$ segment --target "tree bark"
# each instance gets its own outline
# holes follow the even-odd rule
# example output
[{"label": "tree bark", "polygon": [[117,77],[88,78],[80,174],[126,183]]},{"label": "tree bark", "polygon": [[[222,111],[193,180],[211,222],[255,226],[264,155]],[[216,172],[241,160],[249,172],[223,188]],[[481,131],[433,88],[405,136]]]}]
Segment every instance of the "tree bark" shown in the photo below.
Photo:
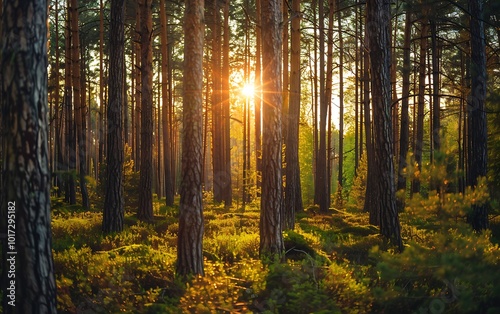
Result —
[{"label": "tree bark", "polygon": [[165,186],[166,206],[173,206],[174,200],[174,186],[173,177],[171,171],[171,157],[172,153],[171,136],[170,132],[171,128],[170,124],[169,111],[170,104],[168,80],[169,80],[168,73],[169,69],[168,64],[169,53],[168,55],[167,16],[165,4],[165,0],[160,0],[160,20],[161,32],[160,36],[161,44],[161,53],[162,57],[161,70],[162,68],[161,77],[162,83],[161,87],[162,95],[162,119],[164,167]]},{"label": "tree bark", "polygon": [[343,176],[344,144],[344,78],[343,71],[344,65],[343,61],[344,57],[344,44],[342,30],[342,19],[340,7],[340,0],[337,0],[338,20],[339,44],[339,152],[338,175],[338,188],[342,189],[343,183]]},{"label": "tree bark", "polygon": [[75,180],[74,176],[76,171],[76,140],[73,110],[73,106],[72,73],[71,65],[72,63],[71,49],[72,45],[71,18],[72,19],[70,12],[71,6],[70,0],[67,0],[67,13],[66,36],[65,45],[66,43],[65,59],[66,63],[65,68],[65,101],[66,135],[66,155],[65,157],[67,165],[67,179],[66,186],[65,201],[72,205],[76,203],[76,195]]},{"label": "tree bark", "polygon": [[400,232],[400,227],[396,205],[395,192],[392,136],[391,113],[391,82],[390,67],[391,63],[389,31],[390,15],[390,2],[386,0],[367,0],[366,4],[367,20],[366,24],[370,55],[370,61],[372,92],[373,110],[375,165],[378,175],[377,197],[375,207],[380,218],[380,231],[382,235],[389,239],[402,250],[402,242]]},{"label": "tree bark", "polygon": [[301,52],[300,43],[300,0],[293,0],[292,5],[292,13],[294,16],[291,23],[291,50],[290,93],[288,115],[288,129],[285,148],[286,150],[286,176],[284,222],[283,229],[294,229],[295,217],[295,213],[303,210],[303,206],[301,190],[300,169],[298,149],[299,139],[300,101],[301,87],[300,52]]},{"label": "tree bark", "polygon": [[[467,185],[476,189],[478,183],[478,179],[487,175],[487,124],[485,106],[487,87],[485,37],[483,17],[483,0],[474,0],[469,2],[469,10],[471,14],[470,20],[471,70],[471,94],[467,109],[468,115],[469,144],[467,161],[468,163]],[[472,205],[472,212],[468,217],[468,221],[475,231],[479,231],[487,229],[489,225],[488,218],[488,209],[486,204]]]},{"label": "tree bark", "polygon": [[378,215],[377,210],[375,206],[376,202],[376,198],[377,180],[378,176],[375,164],[375,156],[372,132],[372,120],[370,104],[370,73],[369,68],[370,64],[369,59],[369,54],[367,30],[365,26],[364,40],[363,61],[363,101],[364,121],[366,142],[367,164],[367,182],[365,192],[365,196],[364,211],[369,213],[369,222],[373,225],[380,225],[380,215]]},{"label": "tree bark", "polygon": [[[423,149],[424,125],[425,93],[425,89],[426,83],[425,84],[426,64],[427,40],[429,26],[428,22],[426,18],[421,22],[420,47],[419,59],[418,88],[417,111],[416,133],[416,137],[414,151],[414,155],[416,167],[416,171],[422,171],[422,153]],[[413,179],[412,186],[412,193],[420,193],[420,188],[421,184],[418,176]]]},{"label": "tree bark", "polygon": [[152,188],[153,175],[152,171],[153,163],[152,153],[153,139],[153,113],[152,80],[152,16],[151,8],[152,6],[152,0],[141,0],[140,4],[141,36],[141,153],[139,203],[138,218],[144,221],[150,221],[153,219]]},{"label": "tree bark", "polygon": [[412,17],[410,12],[406,12],[406,16],[404,36],[403,58],[402,81],[402,87],[401,112],[400,135],[399,160],[398,165],[398,174],[397,191],[404,191],[405,194],[398,199],[398,211],[403,211],[405,204],[405,199],[407,181],[405,171],[407,167],[407,162],[406,160],[409,147],[409,113],[410,81],[411,66],[410,61],[411,28],[412,24]]},{"label": "tree bark", "polygon": [[263,93],[263,120],[262,189],[260,219],[260,258],[281,258],[284,253],[284,247],[281,222],[282,190],[282,155],[281,112],[282,104],[281,41],[282,37],[280,24],[282,20],[280,2],[279,0],[262,1],[261,23],[263,29],[267,31],[262,32]]},{"label": "tree bark", "polygon": [[230,38],[229,15],[229,1],[226,1],[224,8],[224,20],[222,54],[222,107],[221,111],[222,115],[223,137],[223,169],[226,174],[223,195],[225,206],[228,207],[232,205],[232,189],[231,166],[231,154],[230,121],[230,63],[230,58],[229,54],[230,50]]},{"label": "tree bark", "polygon": [[[53,264],[50,207],[50,180],[48,138],[47,37],[47,2],[42,0],[36,1],[26,1],[9,1],[5,3],[2,19],[0,74],[2,118],[3,170],[0,202],[1,224],[1,233],[8,236],[2,243],[2,269],[3,313],[56,313],[56,287]],[[15,301],[9,297],[14,290]]]},{"label": "tree bark", "polygon": [[182,162],[180,211],[178,241],[177,266],[177,272],[183,276],[190,274],[203,274],[203,259],[202,242],[204,226],[203,222],[202,195],[201,185],[202,181],[202,163],[203,97],[202,93],[203,81],[204,4],[204,0],[186,0],[184,27],[185,34],[184,55],[184,83],[183,124],[184,128],[182,144]]},{"label": "tree bark", "polygon": [[121,231],[123,230],[124,209],[123,186],[123,162],[124,158],[122,129],[123,125],[122,109],[124,102],[123,96],[124,87],[123,83],[124,67],[124,23],[125,11],[124,0],[112,0],[111,5],[110,32],[114,36],[110,36],[109,97],[109,101],[107,113],[107,129],[106,184],[104,208],[103,221],[103,231],[107,233]]},{"label": "tree bark", "polygon": [[262,172],[262,133],[261,120],[262,98],[262,91],[261,87],[262,83],[261,74],[262,73],[261,68],[261,0],[256,0],[256,52],[255,75],[255,81],[254,85],[256,89],[255,92],[254,102],[255,110],[255,145],[256,167],[256,180],[257,194],[260,195],[261,180]]},{"label": "tree bark", "polygon": [[[440,103],[439,90],[440,80],[439,61],[437,41],[437,26],[436,19],[434,16],[430,21],[431,40],[432,60],[432,106],[432,137],[433,143],[432,156],[435,157],[436,153],[441,150],[441,145],[440,132],[441,128],[440,113]],[[439,188],[434,184],[437,182],[433,182],[434,188]]]},{"label": "tree bark", "polygon": [[316,162],[315,203],[319,205],[319,210],[324,213],[328,211],[330,204],[330,191],[328,191],[328,181],[326,147],[326,138],[327,114],[328,108],[325,87],[324,50],[325,43],[324,28],[324,6],[323,1],[319,1],[319,8],[318,12],[319,16],[319,46],[320,82],[319,93],[320,91],[319,112],[319,145]]},{"label": "tree bark", "polygon": [[88,209],[90,207],[89,202],[85,175],[86,177],[86,142],[84,132],[83,116],[85,113],[85,103],[82,102],[81,69],[80,47],[78,18],[78,5],[77,0],[71,0],[70,12],[71,18],[71,35],[72,45],[71,50],[72,72],[73,103],[75,118],[76,134],[77,144],[76,148],[78,151],[79,172],[80,190],[82,198],[82,206]]}]

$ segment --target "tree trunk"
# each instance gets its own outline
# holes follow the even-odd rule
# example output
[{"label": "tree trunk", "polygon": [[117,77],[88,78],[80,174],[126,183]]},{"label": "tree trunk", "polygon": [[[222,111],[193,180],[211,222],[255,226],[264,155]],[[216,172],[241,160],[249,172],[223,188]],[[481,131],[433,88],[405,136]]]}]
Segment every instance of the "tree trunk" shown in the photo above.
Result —
[{"label": "tree trunk", "polygon": [[[478,179],[487,175],[487,127],[485,105],[487,86],[486,65],[485,38],[483,15],[483,0],[475,0],[469,2],[469,10],[471,14],[470,23],[471,65],[471,95],[467,110],[468,114],[469,143],[467,163],[468,162],[467,186],[476,188],[478,183]],[[472,212],[468,217],[468,221],[475,231],[479,231],[487,229],[489,225],[487,204],[472,205]]]},{"label": "tree trunk", "polygon": [[402,81],[403,79],[402,85],[401,115],[400,132],[400,139],[398,171],[397,191],[403,191],[404,193],[398,200],[398,211],[403,211],[405,204],[405,198],[407,181],[405,171],[407,164],[406,160],[409,147],[409,112],[408,112],[410,92],[410,77],[411,69],[410,56],[411,32],[412,20],[411,13],[407,11],[406,16],[404,36],[403,58]]},{"label": "tree trunk", "polygon": [[72,51],[71,49],[72,73],[73,102],[76,130],[77,147],[78,153],[80,190],[82,197],[82,206],[88,209],[89,205],[88,194],[86,184],[86,166],[85,162],[86,158],[86,145],[84,131],[83,115],[85,114],[85,105],[81,100],[82,95],[81,88],[81,68],[80,47],[78,18],[78,9],[77,0],[71,0],[70,12],[71,16],[71,29]]},{"label": "tree trunk", "polygon": [[203,97],[202,93],[203,81],[203,52],[204,30],[204,0],[186,0],[184,27],[185,34],[184,55],[184,83],[183,124],[184,128],[182,146],[182,154],[181,195],[179,211],[180,215],[179,221],[177,273],[183,276],[190,274],[203,274],[203,259],[202,242],[204,226],[203,222],[202,195],[201,184],[202,180],[201,163],[202,152],[203,108]]},{"label": "tree trunk", "polygon": [[326,147],[326,128],[327,112],[328,108],[325,89],[324,48],[325,43],[324,28],[324,6],[323,1],[319,1],[319,44],[320,84],[319,93],[320,91],[319,134],[319,147],[317,155],[316,166],[315,202],[315,203],[319,205],[319,210],[324,213],[328,211],[330,204],[330,194],[328,190],[328,181]]},{"label": "tree trunk", "polygon": [[124,209],[123,186],[123,166],[124,154],[123,149],[122,126],[123,122],[122,113],[124,89],[123,81],[124,69],[124,23],[125,11],[124,0],[112,0],[111,4],[110,33],[114,35],[110,37],[109,96],[109,101],[107,113],[107,146],[106,185],[103,220],[103,231],[107,233],[121,231],[123,230]]},{"label": "tree trunk", "polygon": [[260,193],[262,170],[262,141],[261,137],[262,133],[261,120],[262,98],[262,91],[261,84],[262,86],[261,73],[261,17],[261,0],[256,0],[256,22],[257,26],[255,31],[256,33],[256,52],[255,75],[255,81],[254,85],[256,89],[255,92],[254,102],[255,110],[255,145],[256,167],[256,181],[257,193],[260,197]]},{"label": "tree trunk", "polygon": [[173,206],[174,200],[174,186],[173,177],[171,171],[171,157],[172,151],[171,146],[171,142],[169,110],[170,105],[169,98],[168,73],[169,69],[168,64],[168,59],[167,22],[167,17],[165,0],[160,0],[160,23],[161,31],[160,35],[162,60],[161,63],[161,77],[162,83],[161,87],[162,95],[162,120],[164,167],[165,186],[166,206]]},{"label": "tree trunk", "polygon": [[365,48],[363,51],[363,101],[364,121],[366,141],[367,165],[367,182],[365,192],[365,196],[364,211],[369,213],[369,222],[373,225],[380,225],[380,215],[378,215],[376,207],[375,207],[377,195],[376,194],[378,173],[375,165],[375,156],[372,132],[372,123],[370,103],[370,78],[369,65],[370,67],[368,48],[368,36],[366,27],[365,26],[364,43]]},{"label": "tree trunk", "polygon": [[[332,120],[331,118],[333,86],[333,37],[334,29],[333,31],[334,20],[335,0],[328,0],[328,18],[327,41],[327,50],[326,73],[326,80],[324,89],[325,93],[324,99],[326,102],[326,128],[327,132],[326,139],[326,168],[324,171],[326,172],[326,190],[329,196],[331,192],[332,170],[332,135],[331,124]],[[339,117],[339,121],[343,118]]]},{"label": "tree trunk", "polygon": [[394,175],[392,133],[391,116],[391,91],[390,68],[391,63],[389,31],[390,15],[390,3],[385,0],[367,0],[366,4],[367,20],[366,26],[367,30],[369,47],[372,90],[374,131],[375,165],[378,175],[376,206],[377,211],[380,216],[380,230],[381,234],[392,241],[402,250],[402,242],[400,232],[400,227],[396,205]]},{"label": "tree trunk", "polygon": [[141,34],[141,153],[139,203],[138,218],[144,221],[150,221],[153,219],[152,188],[153,172],[152,174],[153,160],[152,156],[153,136],[153,117],[152,76],[152,14],[151,10],[152,0],[141,0],[139,6],[140,6]]},{"label": "tree trunk", "polygon": [[262,33],[263,92],[263,120],[262,189],[260,223],[260,258],[275,257],[281,258],[284,253],[284,247],[281,222],[282,190],[282,155],[281,151],[282,143],[281,124],[282,90],[281,80],[282,76],[281,69],[281,29],[280,24],[282,20],[281,13],[280,1],[276,0],[262,1],[261,23],[262,29],[267,30]]},{"label": "tree trunk", "polygon": [[2,243],[2,269],[3,313],[56,313],[56,287],[53,264],[50,207],[50,182],[48,136],[47,38],[47,2],[42,0],[36,1],[9,1],[4,4],[3,27],[0,37],[2,41],[2,51],[0,63],[2,121],[3,165],[2,185],[0,201],[1,232],[6,237]]},{"label": "tree trunk", "polygon": [[344,57],[344,46],[342,30],[342,19],[340,7],[340,0],[337,0],[338,20],[339,44],[339,151],[338,174],[338,188],[342,189],[343,183],[343,167],[344,153],[343,155],[344,147],[344,81],[343,69],[344,65],[343,61]]},{"label": "tree trunk", "polygon": [[76,146],[75,129],[73,115],[73,102],[72,75],[72,71],[71,67],[72,61],[71,51],[72,43],[71,20],[72,18],[70,13],[71,9],[70,0],[67,0],[67,15],[66,36],[65,77],[65,98],[66,134],[66,151],[67,173],[67,181],[66,186],[65,201],[72,205],[76,203],[75,175],[76,169]]},{"label": "tree trunk", "polygon": [[[435,17],[433,17],[430,21],[431,38],[432,60],[432,105],[433,103],[432,112],[432,134],[433,144],[432,155],[435,157],[436,152],[439,152],[441,148],[440,131],[441,127],[440,116],[440,103],[439,90],[440,80],[439,61],[437,41],[437,27]],[[435,186],[432,188],[436,188],[439,186]],[[435,182],[432,183],[435,185]]]},{"label": "tree trunk", "polygon": [[294,229],[295,213],[303,210],[303,206],[301,190],[299,157],[298,153],[299,133],[300,107],[301,81],[300,58],[300,53],[301,49],[300,44],[300,0],[293,0],[292,5],[292,12],[294,16],[291,23],[291,52],[290,93],[288,115],[288,129],[285,148],[286,148],[286,176],[284,222],[283,229]]},{"label": "tree trunk", "polygon": [[[426,82],[425,84],[426,63],[427,41],[429,26],[426,18],[421,23],[420,46],[419,62],[418,85],[417,113],[416,132],[416,137],[414,151],[415,164],[417,168],[416,171],[422,171],[422,153],[423,149],[424,125],[425,94],[425,90]],[[412,193],[420,193],[420,187],[421,185],[419,177],[414,177],[412,185]]]},{"label": "tree trunk", "polygon": [[141,20],[141,13],[140,2],[138,2],[136,9],[136,15],[135,36],[134,45],[135,65],[134,69],[135,92],[134,96],[135,96],[135,113],[135,156],[134,161],[135,171],[138,171],[140,169],[142,152],[141,147],[142,147],[141,138],[141,91],[142,87],[141,76]]},{"label": "tree trunk", "polygon": [[213,2],[212,17],[212,82],[212,112],[213,162],[213,187],[214,201],[218,203],[223,202],[227,175],[224,170],[223,134],[222,115],[222,104],[221,53],[221,39],[220,14],[217,0]]},{"label": "tree trunk", "polygon": [[230,118],[230,60],[229,51],[230,53],[230,41],[229,12],[229,1],[226,1],[224,8],[224,24],[222,64],[222,109],[221,111],[222,115],[223,137],[223,155],[224,159],[223,168],[226,175],[226,181],[224,186],[223,197],[226,207],[231,206],[232,202],[232,190],[231,167]]},{"label": "tree trunk", "polygon": [[[100,15],[99,48],[99,97],[98,128],[99,126],[98,135],[98,158],[97,162],[99,166],[103,163],[104,159],[104,101],[105,103],[104,96],[104,11],[104,5],[103,0],[100,0]],[[100,167],[97,167],[98,171],[100,171]]]}]

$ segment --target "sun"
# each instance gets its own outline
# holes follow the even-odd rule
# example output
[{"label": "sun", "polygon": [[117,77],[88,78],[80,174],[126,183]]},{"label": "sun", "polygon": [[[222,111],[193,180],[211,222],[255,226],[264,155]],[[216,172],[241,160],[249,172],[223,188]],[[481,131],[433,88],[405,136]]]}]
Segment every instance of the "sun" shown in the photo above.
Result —
[{"label": "sun", "polygon": [[254,84],[250,83],[246,83],[243,87],[241,91],[241,92],[245,97],[249,97],[253,96],[255,91]]}]

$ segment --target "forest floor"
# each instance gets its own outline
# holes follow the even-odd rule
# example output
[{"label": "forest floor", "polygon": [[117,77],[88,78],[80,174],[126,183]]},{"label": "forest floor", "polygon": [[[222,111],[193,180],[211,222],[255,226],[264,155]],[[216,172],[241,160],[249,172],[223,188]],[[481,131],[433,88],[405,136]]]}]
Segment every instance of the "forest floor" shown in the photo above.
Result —
[{"label": "forest floor", "polygon": [[55,198],[52,223],[54,259],[58,293],[58,308],[61,313],[353,313],[497,313],[500,309],[500,252],[498,247],[500,221],[492,221],[493,233],[475,234],[462,223],[420,218],[414,212],[401,214],[403,236],[406,247],[403,253],[398,253],[379,236],[377,228],[368,224],[368,215],[360,212],[333,209],[326,215],[319,215],[312,210],[298,213],[294,230],[284,232],[287,262],[263,264],[259,259],[259,216],[258,201],[249,205],[244,209],[229,209],[206,202],[204,207],[205,225],[204,242],[205,276],[193,278],[186,284],[175,276],[175,268],[178,222],[178,208],[162,206],[159,200],[155,200],[155,220],[149,224],[137,221],[132,213],[127,213],[124,232],[104,236],[101,231],[102,213],[84,210],[76,206],[67,206]]}]

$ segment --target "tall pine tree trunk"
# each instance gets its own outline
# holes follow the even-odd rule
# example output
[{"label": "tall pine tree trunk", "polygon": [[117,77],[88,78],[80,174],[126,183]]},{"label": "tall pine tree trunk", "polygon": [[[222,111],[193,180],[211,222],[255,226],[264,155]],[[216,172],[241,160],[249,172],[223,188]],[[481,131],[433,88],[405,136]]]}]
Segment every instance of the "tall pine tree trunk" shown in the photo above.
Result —
[{"label": "tall pine tree trunk", "polygon": [[[429,27],[427,19],[424,18],[421,23],[420,46],[419,60],[418,87],[417,112],[416,133],[416,137],[414,151],[414,155],[417,171],[421,171],[422,167],[423,137],[424,137],[424,121],[425,99],[425,90],[426,82],[425,84],[426,65],[427,43],[427,38]],[[412,184],[412,193],[420,193],[420,187],[421,185],[419,177],[414,177]]]},{"label": "tall pine tree trunk", "polygon": [[[469,145],[467,163],[468,161],[467,185],[474,188],[477,187],[478,179],[487,175],[487,132],[485,104],[487,88],[485,38],[483,15],[483,0],[473,0],[469,2],[469,10],[471,14],[470,23],[471,65],[471,93],[470,102],[467,107],[468,115]],[[489,225],[487,204],[475,204],[472,208],[472,212],[468,217],[468,221],[476,231],[487,229]]]},{"label": "tall pine tree trunk", "polygon": [[398,200],[398,210],[401,211],[404,207],[405,203],[406,187],[407,184],[405,170],[407,167],[407,162],[406,160],[409,147],[409,114],[408,110],[409,108],[410,86],[410,75],[411,71],[410,56],[411,32],[412,20],[411,13],[407,11],[406,16],[404,36],[403,59],[402,79],[403,83],[402,88],[401,113],[400,134],[399,160],[398,165],[398,172],[397,191],[403,191],[404,193]]},{"label": "tall pine tree trunk", "polygon": [[75,130],[73,110],[73,100],[72,77],[72,42],[71,21],[72,17],[70,13],[71,9],[71,5],[70,0],[67,0],[67,13],[66,34],[66,38],[65,42],[66,46],[65,53],[65,98],[64,100],[65,104],[66,132],[65,136],[66,140],[66,145],[65,158],[67,166],[67,179],[66,186],[65,201],[72,205],[76,203],[75,173],[76,171],[76,145]]},{"label": "tall pine tree trunk", "polygon": [[391,116],[391,90],[390,67],[391,63],[389,31],[390,15],[390,3],[386,0],[366,0],[367,20],[366,25],[369,45],[373,109],[374,137],[375,165],[378,175],[378,183],[376,191],[376,203],[375,207],[380,218],[380,231],[382,235],[389,239],[402,251],[402,243],[400,231],[400,227],[396,205],[394,177],[393,150]]},{"label": "tall pine tree trunk", "polygon": [[153,206],[152,202],[153,162],[152,154],[153,138],[153,108],[152,85],[152,21],[152,11],[151,13],[152,0],[141,0],[140,4],[141,36],[141,153],[139,203],[138,218],[144,221],[151,221],[153,218]]},{"label": "tall pine tree trunk", "polygon": [[[52,245],[50,209],[50,181],[48,135],[49,124],[48,116],[47,49],[47,0],[27,1],[8,1],[4,4],[3,27],[0,34],[2,51],[0,62],[0,103],[2,110],[2,149],[3,155],[2,188],[0,192],[0,231],[5,237],[2,243],[2,267],[3,313],[56,313],[56,286],[52,253]],[[9,266],[15,268],[15,273],[7,272]],[[14,292],[15,300],[9,299],[10,291]],[[15,243],[11,242],[12,237]]]},{"label": "tall pine tree trunk", "polygon": [[319,108],[319,145],[316,162],[315,199],[315,203],[319,205],[319,210],[324,213],[328,211],[330,204],[330,193],[328,190],[328,183],[326,141],[326,132],[328,108],[325,86],[324,51],[325,42],[324,29],[324,6],[323,1],[319,1],[319,47],[320,83],[319,94],[320,101]]},{"label": "tall pine tree trunk", "polygon": [[182,162],[180,211],[177,256],[177,273],[183,276],[190,274],[204,274],[202,242],[204,226],[203,222],[202,195],[201,185],[202,179],[202,163],[203,97],[202,93],[203,81],[203,53],[204,31],[204,0],[186,0],[184,27],[185,34],[184,53],[184,86],[183,121],[184,129],[182,143]]},{"label": "tall pine tree trunk", "polygon": [[300,54],[301,50],[300,45],[300,19],[299,15],[300,9],[300,0],[293,0],[292,5],[292,13],[294,16],[291,23],[291,50],[290,93],[288,115],[288,129],[285,148],[286,148],[286,182],[285,193],[284,222],[283,229],[294,229],[295,213],[303,210],[300,176],[300,169],[298,152],[299,134],[301,81],[300,60]]},{"label": "tall pine tree trunk", "polygon": [[124,68],[124,25],[125,11],[124,0],[112,0],[111,4],[110,33],[114,35],[110,37],[109,95],[109,103],[107,113],[107,130],[106,183],[103,222],[103,232],[115,232],[123,230],[124,209],[123,186],[123,162],[124,158],[122,128],[123,123],[122,110],[124,102],[124,86],[123,82]]},{"label": "tall pine tree trunk", "polygon": [[229,54],[230,50],[230,44],[229,40],[230,38],[229,15],[229,1],[226,1],[224,8],[224,21],[222,51],[222,107],[221,111],[222,115],[222,123],[223,139],[222,141],[224,162],[223,165],[223,169],[226,174],[226,181],[224,185],[223,196],[226,207],[231,206],[232,202],[232,189],[231,166],[231,160],[230,115],[230,58]]},{"label": "tall pine tree trunk", "polygon": [[172,173],[171,162],[172,147],[170,137],[171,139],[171,131],[169,113],[170,109],[169,87],[168,82],[169,78],[168,76],[169,70],[168,63],[169,53],[168,55],[167,17],[165,0],[160,0],[160,23],[161,31],[160,36],[162,61],[161,62],[161,75],[162,107],[163,145],[165,186],[166,206],[172,206],[174,202],[174,185]]},{"label": "tall pine tree trunk", "polygon": [[262,33],[263,92],[263,125],[262,166],[263,170],[262,177],[262,189],[260,223],[260,258],[275,256],[279,258],[284,255],[284,247],[281,222],[282,190],[282,138],[281,129],[282,87],[281,80],[282,76],[281,69],[281,13],[280,1],[276,0],[262,1],[261,28],[267,31]]},{"label": "tall pine tree trunk", "polygon": [[81,68],[80,48],[78,7],[77,0],[71,0],[70,12],[71,16],[71,29],[72,51],[71,49],[72,73],[73,103],[74,108],[76,132],[76,137],[77,143],[76,147],[78,151],[79,172],[80,190],[82,198],[82,206],[88,209],[90,206],[89,204],[88,193],[86,185],[86,144],[84,132],[84,127],[83,116],[85,113],[85,105],[82,101]]}]

